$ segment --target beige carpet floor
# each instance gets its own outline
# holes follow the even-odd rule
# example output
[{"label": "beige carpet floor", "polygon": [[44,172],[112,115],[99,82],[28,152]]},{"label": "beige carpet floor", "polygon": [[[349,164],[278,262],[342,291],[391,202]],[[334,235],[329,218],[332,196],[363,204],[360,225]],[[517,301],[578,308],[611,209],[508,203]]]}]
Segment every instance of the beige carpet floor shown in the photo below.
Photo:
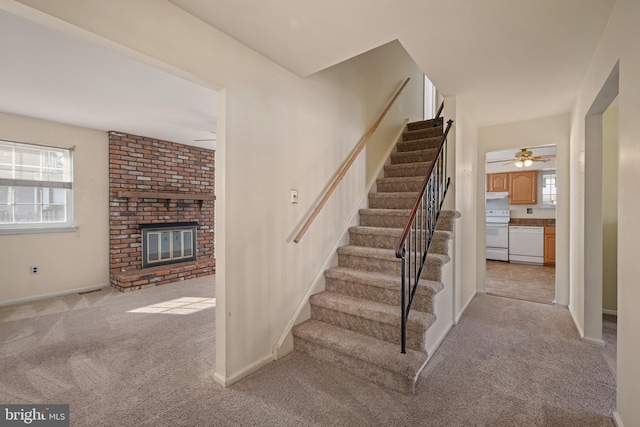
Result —
[{"label": "beige carpet floor", "polygon": [[215,307],[185,314],[129,312],[152,304],[152,311],[171,310],[165,302],[181,298],[214,298],[213,279],[198,280],[122,294],[106,290],[82,296],[75,295],[0,308],[0,401],[4,403],[70,403],[72,426],[579,426],[614,426],[610,417],[615,405],[615,380],[605,360],[604,349],[580,342],[566,308],[482,295],[473,300],[458,326],[454,327],[419,379],[416,396],[405,396],[370,383],[296,353],[271,364],[226,390],[213,381],[215,357]]}]

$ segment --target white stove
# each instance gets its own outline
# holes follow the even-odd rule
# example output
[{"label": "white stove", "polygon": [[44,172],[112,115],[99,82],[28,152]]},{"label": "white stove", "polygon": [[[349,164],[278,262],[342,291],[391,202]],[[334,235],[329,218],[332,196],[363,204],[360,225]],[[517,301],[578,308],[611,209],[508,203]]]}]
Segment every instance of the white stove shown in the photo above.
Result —
[{"label": "white stove", "polygon": [[486,212],[486,259],[490,260],[509,261],[509,231],[510,211],[507,209],[488,209]]}]

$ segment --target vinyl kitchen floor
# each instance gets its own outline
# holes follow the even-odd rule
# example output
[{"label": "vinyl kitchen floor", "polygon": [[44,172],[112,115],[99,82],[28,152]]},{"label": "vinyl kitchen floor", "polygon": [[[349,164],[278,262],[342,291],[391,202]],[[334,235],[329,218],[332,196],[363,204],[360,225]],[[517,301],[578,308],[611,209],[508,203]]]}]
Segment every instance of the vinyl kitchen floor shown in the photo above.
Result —
[{"label": "vinyl kitchen floor", "polygon": [[555,266],[539,266],[520,264],[514,264],[507,262],[486,260],[486,277],[485,288],[487,294],[548,304],[551,304],[555,297]]}]

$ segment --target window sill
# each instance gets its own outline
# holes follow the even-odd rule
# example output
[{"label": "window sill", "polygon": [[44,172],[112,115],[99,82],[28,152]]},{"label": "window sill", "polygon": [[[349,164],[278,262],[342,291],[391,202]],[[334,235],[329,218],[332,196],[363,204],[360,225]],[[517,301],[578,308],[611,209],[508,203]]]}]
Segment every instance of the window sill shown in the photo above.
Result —
[{"label": "window sill", "polygon": [[60,226],[56,227],[44,227],[22,228],[0,229],[0,235],[12,235],[35,234],[60,233],[69,233],[76,232],[78,228],[77,226]]}]

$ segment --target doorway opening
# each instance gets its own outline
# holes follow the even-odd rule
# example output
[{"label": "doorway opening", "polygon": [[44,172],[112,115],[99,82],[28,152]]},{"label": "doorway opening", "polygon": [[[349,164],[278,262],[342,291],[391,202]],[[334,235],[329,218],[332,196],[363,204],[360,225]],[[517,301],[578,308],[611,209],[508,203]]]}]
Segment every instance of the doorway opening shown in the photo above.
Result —
[{"label": "doorway opening", "polygon": [[584,213],[584,340],[605,346],[605,359],[615,378],[617,359],[617,277],[618,263],[617,250],[618,228],[618,166],[619,162],[618,139],[618,108],[617,99],[619,92],[619,64],[616,64],[595,99],[585,118]]},{"label": "doorway opening", "polygon": [[[617,105],[610,109],[618,95],[619,87],[619,65],[616,64],[594,101],[585,118],[584,195],[584,340],[603,345],[603,310],[605,287],[617,288],[617,278],[610,273],[617,270],[617,253],[613,258],[611,253],[605,254],[605,245],[617,245],[617,208],[612,208],[610,204],[617,206],[617,166],[618,162],[617,137]],[[611,112],[615,110],[615,120],[610,120]],[[611,138],[612,132],[616,138]],[[611,161],[605,160],[612,157]]]},{"label": "doorway opening", "polygon": [[485,290],[487,294],[547,304],[555,304],[556,288],[555,256],[556,248],[556,145],[548,145],[490,152],[486,154],[485,168],[486,178],[485,198],[486,252]]}]

